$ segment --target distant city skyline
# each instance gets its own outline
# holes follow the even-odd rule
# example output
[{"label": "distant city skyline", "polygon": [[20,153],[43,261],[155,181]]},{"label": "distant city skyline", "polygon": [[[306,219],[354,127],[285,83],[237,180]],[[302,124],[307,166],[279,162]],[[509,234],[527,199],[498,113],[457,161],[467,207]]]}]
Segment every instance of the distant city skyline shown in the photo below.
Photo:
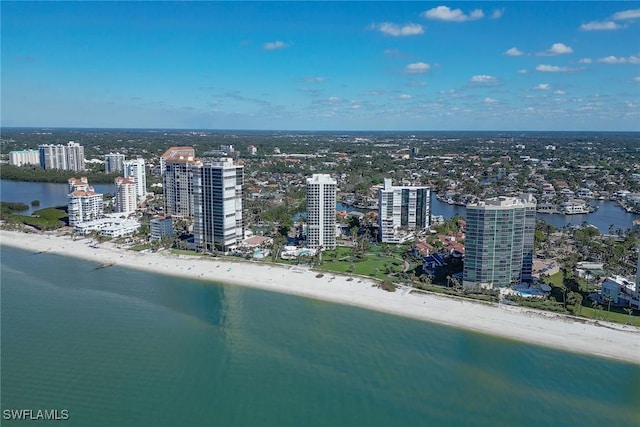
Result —
[{"label": "distant city skyline", "polygon": [[2,65],[0,126],[23,127],[140,128],[344,131],[515,130],[548,131],[640,131],[640,2],[158,2],[1,2]]}]

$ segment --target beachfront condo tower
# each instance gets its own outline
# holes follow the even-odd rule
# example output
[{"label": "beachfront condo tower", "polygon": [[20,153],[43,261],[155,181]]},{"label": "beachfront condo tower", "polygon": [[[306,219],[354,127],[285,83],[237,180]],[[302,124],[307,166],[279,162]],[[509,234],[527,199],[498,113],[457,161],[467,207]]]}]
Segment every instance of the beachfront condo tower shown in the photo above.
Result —
[{"label": "beachfront condo tower", "polygon": [[197,249],[204,252],[220,251],[226,253],[240,243],[244,237],[242,209],[242,191],[244,167],[233,163],[232,159],[224,158],[206,162],[192,167],[193,177],[193,190],[194,210],[193,214],[194,226],[194,242]]},{"label": "beachfront condo tower", "polygon": [[77,171],[81,171],[85,170],[85,166],[84,147],[70,140],[67,145],[61,145],[47,144],[39,145],[39,155],[40,165],[44,170],[55,169]]},{"label": "beachfront condo tower", "polygon": [[103,195],[95,192],[93,187],[89,185],[86,176],[79,179],[73,178],[68,179],[69,188],[68,201],[68,215],[69,225],[74,226],[81,223],[101,218],[104,216]]},{"label": "beachfront condo tower", "polygon": [[469,288],[477,287],[490,288],[504,287],[521,282],[530,282],[532,278],[535,224],[536,218],[536,200],[530,193],[519,197],[499,197],[473,203],[466,206],[467,219],[466,226],[463,286]]},{"label": "beachfront condo tower", "polygon": [[311,248],[335,249],[336,245],[336,200],[337,182],[327,174],[314,174],[311,178],[307,178],[306,185],[307,207],[307,246]]},{"label": "beachfront condo tower", "polygon": [[116,193],[114,203],[114,211],[120,213],[127,213],[134,212],[137,207],[136,181],[131,178],[116,177],[114,181],[116,188]]},{"label": "beachfront condo tower", "polygon": [[160,163],[163,183],[164,211],[165,214],[179,217],[193,217],[194,204],[193,195],[193,175],[197,166],[202,164],[200,160],[195,157],[195,151],[193,147],[171,147],[160,157]]},{"label": "beachfront condo tower", "polygon": [[116,173],[121,173],[124,171],[124,167],[125,155],[120,153],[110,153],[105,155],[105,171],[107,174]]},{"label": "beachfront condo tower", "polygon": [[413,239],[417,233],[428,228],[430,221],[430,188],[414,186],[392,186],[392,179],[385,179],[383,188],[379,189],[378,196],[379,241],[386,243],[403,243]]},{"label": "beachfront condo tower", "polygon": [[133,177],[133,179],[136,184],[136,194],[139,201],[145,199],[146,195],[146,181],[145,160],[142,158],[138,158],[133,160],[127,160],[123,162],[123,172],[124,176],[129,178]]}]

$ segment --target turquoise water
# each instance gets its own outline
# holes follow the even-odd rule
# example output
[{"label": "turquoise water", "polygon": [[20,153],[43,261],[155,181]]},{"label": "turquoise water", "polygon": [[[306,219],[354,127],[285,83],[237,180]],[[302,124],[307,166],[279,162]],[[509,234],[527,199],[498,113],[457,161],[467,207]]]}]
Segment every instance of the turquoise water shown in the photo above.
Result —
[{"label": "turquoise water", "polygon": [[[281,294],[156,275],[117,267],[96,269],[97,264],[49,254],[35,254],[1,246],[1,409],[69,409],[70,420],[56,425],[83,426],[585,426],[636,426],[640,424],[640,366],[546,349],[370,311]],[[2,425],[31,425],[26,421],[2,421]],[[48,425],[42,421],[34,421],[33,425]]]}]

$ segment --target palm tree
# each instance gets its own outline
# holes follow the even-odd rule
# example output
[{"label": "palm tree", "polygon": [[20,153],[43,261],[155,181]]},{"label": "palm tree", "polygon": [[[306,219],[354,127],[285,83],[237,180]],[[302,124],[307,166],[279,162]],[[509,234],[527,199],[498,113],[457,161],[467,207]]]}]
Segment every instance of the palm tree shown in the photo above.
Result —
[{"label": "palm tree", "polygon": [[[629,307],[630,308],[624,308],[625,312],[629,315],[630,320],[631,320],[633,312],[633,309]],[[632,321],[627,322],[630,324],[631,322]]]},{"label": "palm tree", "polygon": [[612,296],[611,295],[607,295],[605,298],[608,304],[608,319],[610,316],[610,309],[611,303],[613,300]]}]

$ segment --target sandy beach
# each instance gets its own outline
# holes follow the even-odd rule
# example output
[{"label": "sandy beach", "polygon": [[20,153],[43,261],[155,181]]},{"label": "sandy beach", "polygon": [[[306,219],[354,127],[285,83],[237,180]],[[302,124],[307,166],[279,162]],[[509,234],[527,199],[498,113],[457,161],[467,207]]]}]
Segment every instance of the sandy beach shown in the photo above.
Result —
[{"label": "sandy beach", "polygon": [[31,234],[0,230],[0,244],[37,252],[41,251],[80,258],[100,263],[112,263],[116,265],[150,272],[250,287],[350,305],[442,324],[552,348],[622,360],[640,364],[640,328],[601,321],[595,322],[522,307],[492,305],[429,294],[410,293],[407,289],[399,289],[395,292],[387,292],[376,287],[374,281],[328,273],[322,275],[305,267],[287,267],[258,262],[236,262],[212,258],[171,254],[167,252],[151,253],[140,253],[118,248],[111,243],[96,244],[89,238],[73,240],[69,237],[50,234]]}]

